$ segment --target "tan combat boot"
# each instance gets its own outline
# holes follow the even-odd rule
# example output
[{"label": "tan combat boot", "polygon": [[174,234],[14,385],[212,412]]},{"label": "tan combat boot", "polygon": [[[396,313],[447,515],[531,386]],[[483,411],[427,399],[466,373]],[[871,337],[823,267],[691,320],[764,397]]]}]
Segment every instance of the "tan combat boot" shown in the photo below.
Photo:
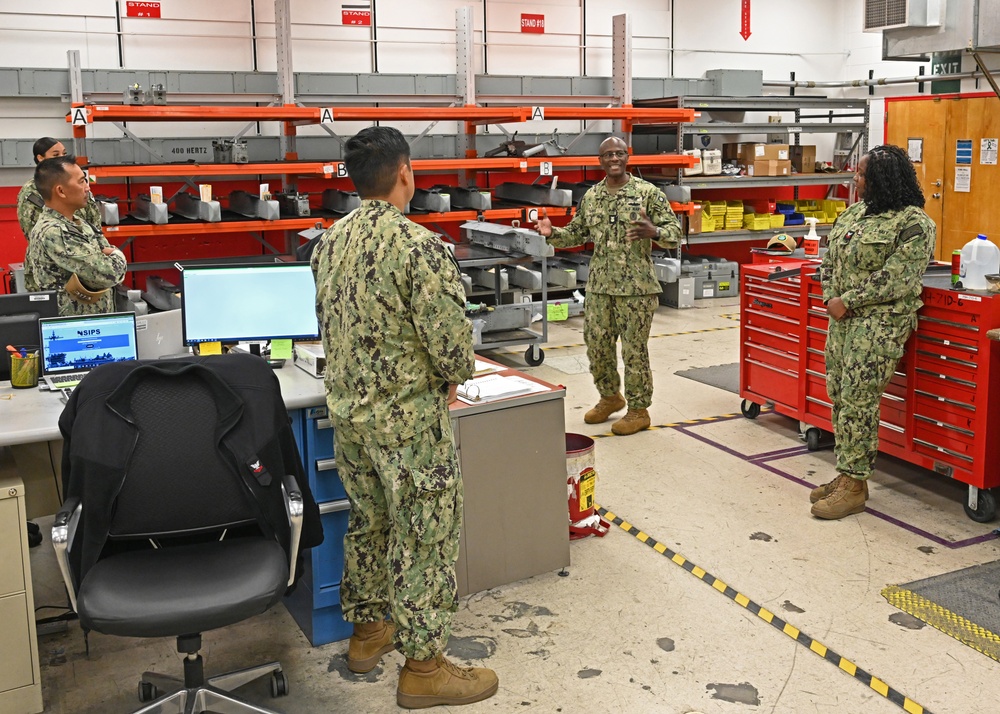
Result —
[{"label": "tan combat boot", "polygon": [[611,414],[622,409],[626,406],[626,401],[619,392],[611,396],[602,396],[597,405],[586,413],[583,420],[588,424],[596,424],[605,422]]},{"label": "tan combat boot", "polygon": [[495,694],[498,688],[498,677],[494,671],[486,668],[470,668],[458,667],[439,654],[434,659],[421,661],[408,658],[401,671],[397,691],[397,705],[407,709],[426,708],[441,705],[464,705],[484,700]]},{"label": "tan combat boot", "polygon": [[625,416],[615,422],[612,426],[612,432],[616,435],[622,436],[631,435],[648,428],[651,424],[649,415],[647,409],[629,409]]},{"label": "tan combat boot", "polygon": [[[839,475],[829,482],[813,489],[810,494],[810,502],[815,503],[827,497],[833,493],[838,482],[843,478],[851,478],[842,474],[837,474]],[[864,490],[865,500],[867,501],[869,496],[868,491],[867,481],[864,481]]]},{"label": "tan combat boot", "polygon": [[814,504],[811,509],[812,515],[818,518],[830,520],[840,519],[848,515],[860,513],[865,510],[865,503],[867,499],[867,490],[865,482],[842,474],[832,493]]},{"label": "tan combat boot", "polygon": [[391,651],[395,648],[393,639],[394,633],[394,624],[390,621],[380,621],[382,622],[355,623],[353,633],[350,638],[347,659],[347,666],[350,671],[361,674],[368,673],[376,667],[384,654]]}]

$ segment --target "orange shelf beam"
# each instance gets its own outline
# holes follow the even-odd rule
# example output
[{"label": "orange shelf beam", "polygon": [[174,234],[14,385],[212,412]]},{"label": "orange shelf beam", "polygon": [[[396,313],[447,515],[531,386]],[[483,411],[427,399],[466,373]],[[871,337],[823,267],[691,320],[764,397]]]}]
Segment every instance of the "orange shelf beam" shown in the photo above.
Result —
[{"label": "orange shelf beam", "polygon": [[[280,121],[303,123],[318,123],[328,114],[333,121],[445,120],[462,121],[478,124],[527,122],[532,116],[532,107],[429,106],[425,107],[303,107],[296,105],[287,105],[266,107],[250,106],[209,106],[179,105],[175,106],[145,105],[75,105],[84,107],[87,123],[121,121]],[[574,107],[559,106],[543,108],[545,118],[550,120],[599,119],[629,121],[633,123],[686,123],[694,120],[696,110],[675,108],[597,107]],[[68,114],[65,121],[72,122],[72,114]]]},{"label": "orange shelf beam", "polygon": [[[89,173],[95,180],[103,178],[212,176],[295,175],[318,175],[334,179],[338,162],[268,162],[240,164],[206,163],[88,166]],[[555,167],[599,167],[599,158],[594,156],[555,156],[551,157],[507,157],[460,159],[413,159],[412,164],[414,171],[449,172],[464,170],[498,170],[521,171],[538,170],[542,162],[549,162]],[[656,154],[631,156],[629,162],[633,166],[665,166],[681,168],[692,168],[698,161],[695,157],[683,155]]]},{"label": "orange shelf beam", "polygon": [[89,175],[95,179],[106,178],[154,177],[216,176],[249,176],[265,174],[286,175],[319,175],[331,178],[336,175],[336,162],[264,162],[243,164],[211,163],[159,164],[137,165],[92,165],[88,167]]},{"label": "orange shelf beam", "polygon": [[[110,238],[190,235],[200,233],[232,233],[278,231],[299,231],[312,228],[319,224],[326,229],[339,219],[315,216],[302,218],[286,218],[273,221],[253,220],[206,223],[189,222],[159,225],[147,224],[104,226],[103,233]],[[481,214],[485,220],[526,220],[526,212],[539,206],[523,206],[488,210],[481,213],[473,210],[463,210],[444,213],[410,214],[406,217],[421,225],[442,222],[453,222],[476,221]],[[572,216],[575,209],[566,207],[545,207],[548,217]],[[682,204],[671,202],[672,207],[676,213],[692,213],[694,207],[693,203]]]}]

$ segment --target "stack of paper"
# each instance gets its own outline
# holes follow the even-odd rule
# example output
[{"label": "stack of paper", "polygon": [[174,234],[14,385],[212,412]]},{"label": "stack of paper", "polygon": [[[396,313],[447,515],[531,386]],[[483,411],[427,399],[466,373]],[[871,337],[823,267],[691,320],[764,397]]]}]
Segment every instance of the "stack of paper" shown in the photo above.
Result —
[{"label": "stack of paper", "polygon": [[531,393],[545,391],[546,387],[516,376],[502,376],[495,374],[472,379],[457,388],[458,397],[467,403],[481,403]]}]

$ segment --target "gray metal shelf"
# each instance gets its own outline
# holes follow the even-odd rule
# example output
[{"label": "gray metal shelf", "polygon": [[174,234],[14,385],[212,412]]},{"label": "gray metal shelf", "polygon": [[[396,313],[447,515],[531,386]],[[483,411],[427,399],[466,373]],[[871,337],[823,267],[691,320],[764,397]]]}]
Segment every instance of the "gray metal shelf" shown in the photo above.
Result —
[{"label": "gray metal shelf", "polygon": [[850,182],[854,176],[853,172],[839,172],[835,173],[813,173],[793,174],[789,176],[763,176],[759,177],[743,176],[689,176],[683,177],[683,184],[693,189],[731,189],[769,187],[800,186],[833,185]]},{"label": "gray metal shelf", "polygon": [[867,99],[847,99],[797,95],[792,96],[735,97],[695,96],[688,95],[650,99],[635,99],[632,104],[637,107],[684,107],[707,110],[754,111],[792,111],[804,109],[854,109],[865,110],[867,106]]},{"label": "gray metal shelf", "polygon": [[[742,242],[750,240],[768,240],[772,237],[783,233],[796,237],[804,236],[808,231],[808,226],[788,226],[762,230],[715,231],[688,235],[686,241],[687,245],[694,245],[715,243]],[[823,225],[817,225],[817,233],[821,236],[827,235],[832,227],[832,223]]]},{"label": "gray metal shelf", "polygon": [[838,133],[849,132],[856,133],[866,130],[866,124],[862,122],[819,123],[811,122],[783,123],[752,123],[730,122],[695,123],[679,127],[681,134],[699,135],[710,134],[727,134],[740,133],[750,134],[795,133]]}]

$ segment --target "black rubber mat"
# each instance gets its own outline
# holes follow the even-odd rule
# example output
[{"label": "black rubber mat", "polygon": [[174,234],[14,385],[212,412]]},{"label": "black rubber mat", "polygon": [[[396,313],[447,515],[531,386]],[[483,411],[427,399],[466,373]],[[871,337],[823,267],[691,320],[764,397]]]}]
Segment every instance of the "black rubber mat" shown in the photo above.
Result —
[{"label": "black rubber mat", "polygon": [[1000,560],[884,589],[881,594],[894,606],[955,638],[994,659],[1000,662],[1000,609]]},{"label": "black rubber mat", "polygon": [[690,379],[728,391],[734,394],[739,394],[739,363],[732,363],[700,368],[696,368],[675,372],[676,375]]}]

